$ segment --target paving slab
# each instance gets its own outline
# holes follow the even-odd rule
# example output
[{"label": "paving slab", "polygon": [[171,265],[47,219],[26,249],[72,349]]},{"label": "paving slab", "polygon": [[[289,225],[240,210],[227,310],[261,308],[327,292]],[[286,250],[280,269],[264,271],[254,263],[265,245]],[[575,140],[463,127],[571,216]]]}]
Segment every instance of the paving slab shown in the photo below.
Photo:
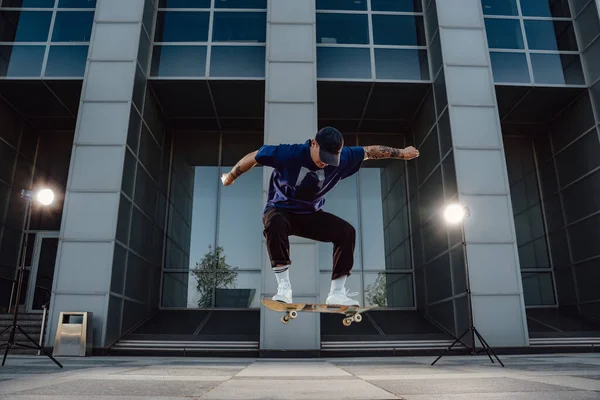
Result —
[{"label": "paving slab", "polygon": [[307,399],[314,400],[322,400],[341,399],[350,400],[354,399],[369,400],[374,399],[386,400],[402,398],[369,383],[359,380],[350,381],[346,380],[338,380],[333,378],[307,381],[299,380],[231,380],[223,383],[201,397],[201,399],[238,400],[254,399],[269,400]]},{"label": "paving slab", "polygon": [[45,387],[15,392],[14,394],[29,395],[36,395],[42,398],[45,395],[55,395],[62,396],[71,395],[86,396],[126,396],[134,394],[137,396],[152,396],[181,397],[200,396],[217,386],[221,382],[181,381],[155,381],[150,378],[144,381],[98,380],[78,379],[65,383],[49,385]]},{"label": "paving slab", "polygon": [[567,392],[511,392],[509,396],[507,393],[482,393],[460,394],[436,394],[434,398],[430,394],[424,395],[412,395],[406,398],[406,400],[487,400],[568,400],[598,400],[600,397],[598,393],[583,391],[569,391]]},{"label": "paving slab", "polygon": [[369,382],[383,389],[400,396],[404,396],[420,394],[456,394],[479,393],[504,393],[506,394],[514,392],[543,392],[572,391],[573,389],[561,386],[535,382],[522,381],[517,379],[509,378],[465,378],[463,379],[432,379],[410,380],[398,380],[394,381],[384,380],[370,380]]},{"label": "paving slab", "polygon": [[259,361],[249,366],[237,374],[238,377],[315,377],[320,378],[326,376],[332,377],[345,376],[351,376],[351,374],[330,363],[324,361],[300,362],[289,361],[285,362],[279,361]]}]

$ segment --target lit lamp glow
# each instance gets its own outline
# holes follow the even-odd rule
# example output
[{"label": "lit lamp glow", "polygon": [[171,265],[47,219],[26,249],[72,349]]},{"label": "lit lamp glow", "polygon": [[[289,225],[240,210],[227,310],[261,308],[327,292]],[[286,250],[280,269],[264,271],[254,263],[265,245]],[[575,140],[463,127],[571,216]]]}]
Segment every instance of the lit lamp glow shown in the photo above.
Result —
[{"label": "lit lamp glow", "polygon": [[458,204],[450,204],[445,208],[444,213],[444,217],[447,222],[454,224],[461,222],[465,217],[467,213],[464,207]]},{"label": "lit lamp glow", "polygon": [[52,190],[50,189],[43,189],[39,191],[38,191],[36,195],[36,201],[45,206],[47,206],[53,203],[54,199],[54,194]]}]

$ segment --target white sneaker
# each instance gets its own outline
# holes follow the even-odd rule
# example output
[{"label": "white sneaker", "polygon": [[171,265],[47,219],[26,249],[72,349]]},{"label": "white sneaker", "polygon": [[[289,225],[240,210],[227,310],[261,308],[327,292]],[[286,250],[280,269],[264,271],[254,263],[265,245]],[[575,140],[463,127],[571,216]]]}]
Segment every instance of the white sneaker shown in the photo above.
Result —
[{"label": "white sneaker", "polygon": [[292,292],[291,285],[289,281],[282,281],[278,286],[278,291],[276,295],[272,297],[272,300],[282,302],[289,304],[292,303]]},{"label": "white sneaker", "polygon": [[349,296],[356,296],[359,294],[356,292],[352,293],[348,293],[348,289],[344,288],[343,287],[342,291],[338,291],[330,292],[326,300],[326,304],[331,305],[346,305],[359,306],[359,302],[357,300],[349,298]]}]

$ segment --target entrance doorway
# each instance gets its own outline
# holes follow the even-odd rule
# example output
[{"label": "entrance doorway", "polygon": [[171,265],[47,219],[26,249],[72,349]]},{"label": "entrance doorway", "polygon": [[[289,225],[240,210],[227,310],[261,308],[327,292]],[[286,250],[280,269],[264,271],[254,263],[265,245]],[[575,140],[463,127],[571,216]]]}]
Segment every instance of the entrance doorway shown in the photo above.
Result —
[{"label": "entrance doorway", "polygon": [[31,313],[43,312],[43,305],[48,305],[50,301],[54,276],[59,237],[59,231],[36,232],[36,237],[34,242],[33,255],[30,269],[26,302],[26,312]]}]

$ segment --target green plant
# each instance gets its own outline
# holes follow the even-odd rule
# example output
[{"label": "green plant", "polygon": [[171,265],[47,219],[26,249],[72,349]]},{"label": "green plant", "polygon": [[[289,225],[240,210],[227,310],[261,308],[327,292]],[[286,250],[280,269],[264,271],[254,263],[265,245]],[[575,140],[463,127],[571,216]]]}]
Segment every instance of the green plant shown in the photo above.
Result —
[{"label": "green plant", "polygon": [[201,308],[212,307],[212,298],[213,288],[229,288],[235,281],[238,275],[237,268],[227,264],[223,248],[219,246],[215,248],[209,245],[209,251],[203,257],[201,261],[196,263],[196,268],[190,272],[195,276],[197,283],[196,287],[200,297],[197,305]]}]

